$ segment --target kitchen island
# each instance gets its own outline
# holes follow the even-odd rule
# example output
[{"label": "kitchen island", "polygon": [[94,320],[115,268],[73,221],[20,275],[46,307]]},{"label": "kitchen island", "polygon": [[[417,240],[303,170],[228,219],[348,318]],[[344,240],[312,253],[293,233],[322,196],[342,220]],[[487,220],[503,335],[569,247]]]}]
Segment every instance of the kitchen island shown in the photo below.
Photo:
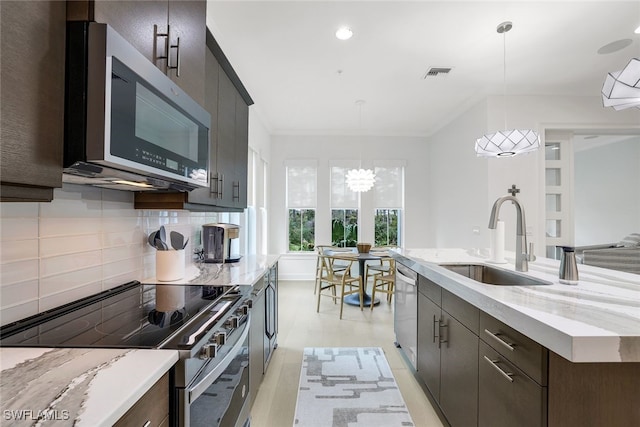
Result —
[{"label": "kitchen island", "polygon": [[[488,251],[455,249],[412,249],[392,254],[398,263],[417,273],[415,290],[396,295],[396,302],[405,297],[415,298],[415,317],[418,323],[415,347],[403,350],[417,359],[416,374],[451,425],[559,427],[578,426],[615,426],[640,425],[640,276],[632,274],[579,265],[579,282],[575,285],[560,284],[558,276],[559,261],[542,258],[529,263],[529,271],[520,274],[539,283],[522,286],[484,284],[460,273],[459,265],[486,265],[514,273],[514,259],[507,257],[508,263],[495,265],[488,262]],[[452,271],[452,265],[458,266],[456,272]]]},{"label": "kitchen island", "polygon": [[166,374],[178,360],[178,352],[173,350],[53,348],[10,348],[4,347],[0,349],[1,372],[0,398],[2,413],[2,425],[31,426],[39,420],[45,425],[55,421],[60,425],[93,426],[115,426],[141,398],[159,383],[165,387],[159,387],[159,394],[154,396],[155,406],[166,411],[160,414],[159,422],[168,416],[168,384],[160,383],[167,378]]}]

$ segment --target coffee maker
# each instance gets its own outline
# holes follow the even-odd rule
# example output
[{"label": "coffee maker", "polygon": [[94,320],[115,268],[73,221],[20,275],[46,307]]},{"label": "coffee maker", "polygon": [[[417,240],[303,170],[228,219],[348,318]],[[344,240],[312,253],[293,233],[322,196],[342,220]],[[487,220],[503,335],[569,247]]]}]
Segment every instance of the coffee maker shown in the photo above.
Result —
[{"label": "coffee maker", "polygon": [[234,224],[221,223],[203,224],[202,240],[204,249],[204,261],[208,263],[230,263],[239,261],[242,255],[236,254],[232,254],[232,243],[232,239],[237,239],[239,236],[239,226]]}]

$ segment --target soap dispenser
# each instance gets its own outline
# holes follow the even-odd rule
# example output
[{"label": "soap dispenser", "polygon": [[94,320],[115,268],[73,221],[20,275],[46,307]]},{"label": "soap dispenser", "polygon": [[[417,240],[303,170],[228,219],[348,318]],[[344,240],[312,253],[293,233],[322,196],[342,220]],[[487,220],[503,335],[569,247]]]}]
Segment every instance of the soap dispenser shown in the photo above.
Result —
[{"label": "soap dispenser", "polygon": [[578,272],[575,254],[575,249],[572,247],[561,246],[562,251],[560,267],[559,274],[560,283],[573,285],[578,283]]}]

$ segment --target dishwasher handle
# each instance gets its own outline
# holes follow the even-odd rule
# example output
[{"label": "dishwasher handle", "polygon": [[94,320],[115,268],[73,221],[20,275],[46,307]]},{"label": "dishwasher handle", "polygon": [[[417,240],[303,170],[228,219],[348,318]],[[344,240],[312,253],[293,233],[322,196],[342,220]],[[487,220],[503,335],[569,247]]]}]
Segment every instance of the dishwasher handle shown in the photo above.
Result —
[{"label": "dishwasher handle", "polygon": [[417,286],[417,273],[405,267],[398,265],[396,269],[396,280],[401,281],[411,286]]}]

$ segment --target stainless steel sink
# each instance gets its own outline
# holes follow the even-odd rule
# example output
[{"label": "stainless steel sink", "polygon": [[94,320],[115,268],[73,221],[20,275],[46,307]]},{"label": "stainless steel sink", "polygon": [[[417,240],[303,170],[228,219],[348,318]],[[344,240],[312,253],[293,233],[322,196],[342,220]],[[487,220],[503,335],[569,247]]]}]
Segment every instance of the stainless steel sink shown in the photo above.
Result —
[{"label": "stainless steel sink", "polygon": [[550,285],[553,283],[535,278],[519,273],[498,268],[483,264],[470,264],[446,263],[439,265],[451,271],[471,279],[485,284],[505,286],[521,286],[544,285]]}]

